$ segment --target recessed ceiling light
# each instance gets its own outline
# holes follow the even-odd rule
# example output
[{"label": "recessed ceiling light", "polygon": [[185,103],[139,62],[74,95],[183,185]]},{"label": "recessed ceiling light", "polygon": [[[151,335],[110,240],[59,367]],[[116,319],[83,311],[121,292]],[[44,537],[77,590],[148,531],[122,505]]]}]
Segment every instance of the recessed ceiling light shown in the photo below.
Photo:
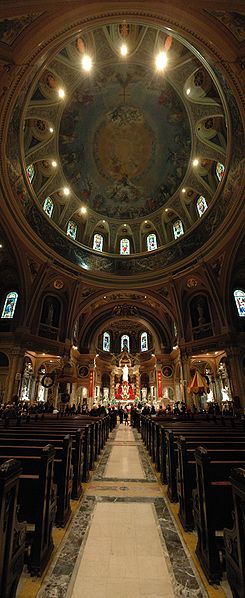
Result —
[{"label": "recessed ceiling light", "polygon": [[186,94],[189,95],[191,91],[191,90],[189,87],[186,91]]},{"label": "recessed ceiling light", "polygon": [[0,242],[0,248],[4,247],[3,246]]},{"label": "recessed ceiling light", "polygon": [[165,212],[168,212],[169,211],[167,207],[165,210]]},{"label": "recessed ceiling light", "polygon": [[184,188],[182,188],[182,193],[186,193],[186,189]]},{"label": "recessed ceiling light", "polygon": [[143,222],[146,224],[149,222],[146,220]]},{"label": "recessed ceiling light", "polygon": [[106,299],[106,296],[102,297],[105,299]]},{"label": "recessed ceiling light", "polygon": [[120,50],[120,52],[122,56],[126,56],[128,53],[128,49],[126,44],[122,44]]},{"label": "recessed ceiling light", "polygon": [[158,53],[155,59],[155,61],[156,69],[159,71],[163,71],[167,64],[167,53],[162,51]]},{"label": "recessed ceiling light", "polygon": [[52,166],[55,167],[57,166],[57,163],[54,159],[52,162]]},{"label": "recessed ceiling light", "polygon": [[197,166],[199,164],[199,160],[197,158],[193,160],[193,166]]},{"label": "recessed ceiling light", "polygon": [[92,61],[91,57],[87,54],[84,54],[83,58],[82,59],[82,66],[84,71],[89,72],[91,70],[92,66]]},{"label": "recessed ceiling light", "polygon": [[58,95],[62,100],[65,96],[65,92],[63,88],[59,88],[58,91]]},{"label": "recessed ceiling light", "polygon": [[53,127],[50,127],[49,129],[50,133],[53,133],[54,131]]},{"label": "recessed ceiling light", "polygon": [[63,192],[65,196],[66,194],[66,196],[70,194],[70,189],[68,187],[64,187]]},{"label": "recessed ceiling light", "polygon": [[81,214],[86,214],[87,212],[87,208],[84,206],[82,206],[81,209]]},{"label": "recessed ceiling light", "polygon": [[107,221],[104,220],[101,222],[105,223]]}]

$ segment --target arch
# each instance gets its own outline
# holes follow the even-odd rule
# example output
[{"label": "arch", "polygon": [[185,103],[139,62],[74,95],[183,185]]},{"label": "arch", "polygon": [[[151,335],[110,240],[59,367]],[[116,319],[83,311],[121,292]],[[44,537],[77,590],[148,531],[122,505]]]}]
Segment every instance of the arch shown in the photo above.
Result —
[{"label": "arch", "polygon": [[12,319],[14,316],[14,314],[18,298],[18,293],[15,291],[10,291],[6,296],[1,316],[2,319]]},{"label": "arch", "polygon": [[53,213],[54,205],[53,200],[48,196],[45,200],[43,204],[43,209],[46,214],[51,218]]}]

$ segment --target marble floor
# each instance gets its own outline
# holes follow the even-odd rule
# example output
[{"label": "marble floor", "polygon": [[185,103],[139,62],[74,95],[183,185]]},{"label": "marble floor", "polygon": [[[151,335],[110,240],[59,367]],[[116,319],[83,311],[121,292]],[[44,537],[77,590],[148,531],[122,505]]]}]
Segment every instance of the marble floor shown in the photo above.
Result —
[{"label": "marble floor", "polygon": [[22,592],[16,597],[45,598],[169,598],[184,596],[188,598],[224,598],[228,595],[220,589],[213,588],[209,591],[194,563],[190,553],[176,525],[174,513],[171,509],[162,487],[157,478],[139,435],[136,430],[122,424],[112,432],[91,479],[85,486],[85,492],[49,569],[35,593],[33,586],[31,591],[22,587]]}]

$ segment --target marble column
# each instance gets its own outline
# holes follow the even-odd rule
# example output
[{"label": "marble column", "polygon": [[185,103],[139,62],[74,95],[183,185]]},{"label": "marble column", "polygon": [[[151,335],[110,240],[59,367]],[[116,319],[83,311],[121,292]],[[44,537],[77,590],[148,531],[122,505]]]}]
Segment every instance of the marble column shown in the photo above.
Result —
[{"label": "marble column", "polygon": [[190,373],[189,358],[187,353],[182,353],[181,356],[182,371],[183,379],[183,390],[184,400],[187,405],[190,405],[190,395],[188,394],[187,387],[188,382],[190,379]]},{"label": "marble column", "polygon": [[157,396],[158,400],[162,400],[162,373],[161,368],[162,368],[161,364],[157,364],[156,367],[157,386]]}]

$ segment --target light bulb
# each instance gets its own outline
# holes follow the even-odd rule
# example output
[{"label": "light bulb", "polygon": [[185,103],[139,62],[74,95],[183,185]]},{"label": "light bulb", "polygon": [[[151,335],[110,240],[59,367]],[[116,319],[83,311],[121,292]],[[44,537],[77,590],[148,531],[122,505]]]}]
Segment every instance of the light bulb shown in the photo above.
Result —
[{"label": "light bulb", "polygon": [[159,71],[163,71],[167,64],[167,56],[166,52],[160,51],[162,52],[159,52],[155,59],[156,69]]},{"label": "light bulb", "polygon": [[199,160],[197,158],[193,160],[193,166],[197,166],[199,164]]},{"label": "light bulb", "polygon": [[64,187],[63,192],[65,196],[66,194],[66,196],[70,194],[70,191],[68,187]]},{"label": "light bulb", "polygon": [[59,87],[58,94],[61,99],[63,99],[65,97],[65,93],[64,89],[60,88]]},{"label": "light bulb", "polygon": [[126,56],[128,53],[128,49],[126,44],[122,44],[120,50],[120,52],[122,56]]},{"label": "light bulb", "polygon": [[92,66],[92,60],[90,56],[86,54],[85,53],[82,59],[82,66],[85,71],[89,72],[91,70]]}]

